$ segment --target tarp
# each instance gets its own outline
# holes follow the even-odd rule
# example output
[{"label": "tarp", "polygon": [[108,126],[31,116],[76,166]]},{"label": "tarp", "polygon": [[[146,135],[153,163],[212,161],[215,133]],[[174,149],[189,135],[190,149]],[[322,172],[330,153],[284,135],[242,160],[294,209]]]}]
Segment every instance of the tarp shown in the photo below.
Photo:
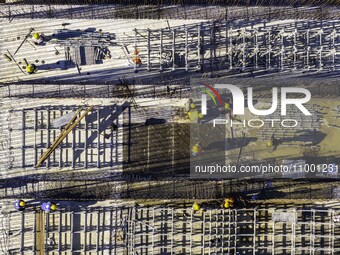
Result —
[{"label": "tarp", "polygon": [[67,124],[71,120],[75,113],[76,112],[71,112],[63,116],[53,120],[53,127],[55,128],[59,128]]}]

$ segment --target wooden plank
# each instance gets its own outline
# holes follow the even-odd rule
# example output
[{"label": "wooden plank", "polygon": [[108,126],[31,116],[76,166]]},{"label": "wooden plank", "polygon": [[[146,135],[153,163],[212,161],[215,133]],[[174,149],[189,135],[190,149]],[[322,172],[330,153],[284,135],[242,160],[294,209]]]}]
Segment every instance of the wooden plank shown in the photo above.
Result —
[{"label": "wooden plank", "polygon": [[35,254],[39,255],[43,255],[45,250],[45,246],[44,237],[45,233],[44,232],[44,213],[40,211],[39,211],[35,214],[36,220],[35,219],[36,225],[35,227],[36,231],[36,238],[35,242],[36,252]]},{"label": "wooden plank", "polygon": [[[76,120],[75,119],[80,111],[81,111],[81,108],[78,110],[72,119],[67,125],[64,130],[58,137],[57,139],[52,145],[40,158],[36,166],[34,167],[39,167],[51,154],[60,144],[63,140],[76,126],[93,108],[93,106],[89,106],[84,113]],[[73,125],[72,123],[73,121]]]}]

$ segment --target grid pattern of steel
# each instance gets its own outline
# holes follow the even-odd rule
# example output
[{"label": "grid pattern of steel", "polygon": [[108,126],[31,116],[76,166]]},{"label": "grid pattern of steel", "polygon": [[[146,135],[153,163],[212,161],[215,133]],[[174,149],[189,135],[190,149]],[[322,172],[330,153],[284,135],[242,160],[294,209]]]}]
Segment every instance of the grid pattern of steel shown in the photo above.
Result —
[{"label": "grid pattern of steel", "polygon": [[2,231],[6,238],[1,239],[2,252],[18,252],[22,254],[45,252],[57,252],[65,254],[73,254],[78,251],[84,254],[97,253],[124,254],[176,254],[180,253],[191,254],[330,254],[340,254],[340,236],[339,219],[340,211],[329,209],[241,209],[225,210],[212,208],[197,212],[187,208],[130,207],[128,208],[105,208],[74,212],[69,211],[47,214],[38,211],[14,212],[2,217]]},{"label": "grid pattern of steel", "polygon": [[191,210],[175,210],[171,208],[153,208],[146,210],[135,210],[135,214],[131,217],[129,232],[129,254],[166,254],[177,254],[184,250],[186,254],[315,254],[337,254],[340,250],[340,233],[338,228],[339,224],[336,220],[336,216],[340,213],[332,210],[286,210],[264,209],[208,210],[196,213]]},{"label": "grid pattern of steel", "polygon": [[[114,106],[95,107],[89,115],[77,125],[61,144],[42,165],[47,168],[59,167],[60,168],[71,168],[75,169],[84,168],[92,168],[111,167],[118,162],[118,129],[112,130],[113,123],[118,127],[118,117],[121,112],[120,107]],[[28,108],[21,110],[12,110],[9,120],[11,128],[10,135],[13,140],[19,140],[15,138],[21,137],[21,143],[12,145],[10,149],[12,154],[17,159],[22,159],[11,162],[11,168],[29,168],[35,166],[39,158],[46,149],[50,147],[53,142],[57,137],[61,128],[57,128],[53,127],[53,120],[70,113],[75,112],[80,106],[42,106],[44,107]]]},{"label": "grid pattern of steel", "polygon": [[245,22],[241,25],[237,25],[224,21],[218,21],[204,22],[187,28],[177,27],[170,27],[166,29],[151,30],[147,29],[136,29],[134,42],[136,47],[145,53],[147,70],[155,69],[164,70],[190,69],[213,70],[232,69],[243,70],[290,70],[303,69],[307,70],[318,69],[338,69],[340,64],[338,43],[340,34],[337,21],[302,21],[282,22],[267,25],[265,21],[255,24]]}]

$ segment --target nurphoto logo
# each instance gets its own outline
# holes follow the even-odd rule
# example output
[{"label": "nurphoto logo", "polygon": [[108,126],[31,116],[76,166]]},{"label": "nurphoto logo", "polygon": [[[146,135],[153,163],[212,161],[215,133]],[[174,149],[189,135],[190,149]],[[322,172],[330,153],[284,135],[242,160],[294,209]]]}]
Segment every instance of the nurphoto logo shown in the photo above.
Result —
[{"label": "nurphoto logo", "polygon": [[[244,94],[241,89],[234,85],[226,84],[216,84],[214,89],[211,85],[205,85],[206,89],[202,91],[206,93],[202,93],[201,98],[202,103],[201,112],[203,115],[207,115],[207,94],[212,98],[215,103],[216,103],[215,95],[219,102],[223,107],[223,102],[220,95],[215,88],[219,89],[227,89],[231,92],[233,101],[233,114],[244,115],[245,105],[245,98]],[[281,90],[281,115],[286,117],[287,109],[287,105],[291,104],[296,106],[305,116],[309,116],[312,114],[302,105],[307,102],[311,99],[311,95],[310,91],[304,88],[287,87],[283,87]],[[258,115],[264,116],[269,115],[273,113],[277,110],[278,102],[278,88],[273,86],[272,91],[272,105],[269,109],[263,110],[259,110],[254,107],[253,102],[253,88],[248,86],[247,91],[247,101],[248,107],[251,113]],[[288,93],[293,94],[303,94],[306,96],[303,98],[288,98],[287,95]]]}]

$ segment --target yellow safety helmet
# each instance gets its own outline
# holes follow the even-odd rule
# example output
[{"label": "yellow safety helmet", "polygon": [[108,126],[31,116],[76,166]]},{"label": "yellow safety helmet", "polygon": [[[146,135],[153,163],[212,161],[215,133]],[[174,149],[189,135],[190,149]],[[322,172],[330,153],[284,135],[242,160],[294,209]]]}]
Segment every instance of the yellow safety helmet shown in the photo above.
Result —
[{"label": "yellow safety helmet", "polygon": [[224,107],[226,108],[224,109],[230,109],[230,104],[229,103],[225,103]]},{"label": "yellow safety helmet", "polygon": [[57,209],[57,206],[54,204],[51,205],[51,210],[54,211]]},{"label": "yellow safety helmet", "polygon": [[223,206],[224,208],[228,209],[230,206],[230,202],[227,200],[225,200]]},{"label": "yellow safety helmet", "polygon": [[199,113],[198,117],[201,118],[203,118],[203,114],[201,113]]},{"label": "yellow safety helmet", "polygon": [[19,204],[22,208],[23,207],[25,206],[25,202],[24,201],[20,201]]},{"label": "yellow safety helmet", "polygon": [[192,152],[195,153],[201,153],[202,152],[202,148],[200,144],[199,143],[195,144],[192,148]]},{"label": "yellow safety helmet", "polygon": [[39,33],[34,33],[33,36],[34,39],[39,39],[40,36]]},{"label": "yellow safety helmet", "polygon": [[272,147],[273,146],[273,142],[272,141],[268,141],[267,144],[268,147]]},{"label": "yellow safety helmet", "polygon": [[26,71],[29,73],[33,73],[35,70],[36,69],[35,66],[34,66],[30,64],[26,66]]},{"label": "yellow safety helmet", "polygon": [[196,105],[193,103],[191,103],[190,106],[193,110],[194,109],[196,108]]},{"label": "yellow safety helmet", "polygon": [[201,205],[195,202],[193,205],[193,210],[195,211],[199,211],[201,209]]}]

